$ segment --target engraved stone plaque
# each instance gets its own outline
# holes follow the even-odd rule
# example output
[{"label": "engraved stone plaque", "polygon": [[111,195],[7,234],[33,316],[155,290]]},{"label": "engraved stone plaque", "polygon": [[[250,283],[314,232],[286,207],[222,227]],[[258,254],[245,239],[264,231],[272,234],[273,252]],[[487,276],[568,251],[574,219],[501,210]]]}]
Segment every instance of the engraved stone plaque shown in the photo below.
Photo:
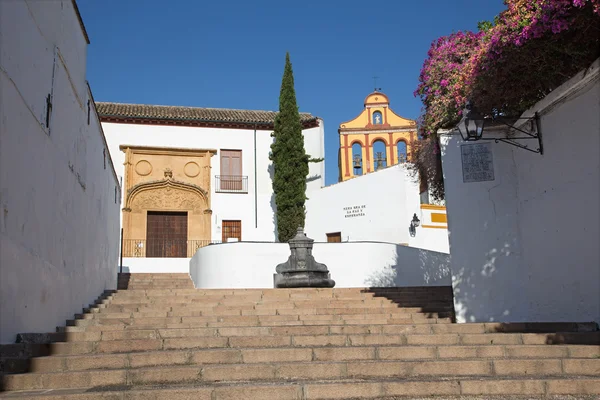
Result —
[{"label": "engraved stone plaque", "polygon": [[463,180],[464,183],[488,181],[492,181],[495,179],[494,174],[493,158],[491,148],[491,143],[478,143],[476,144],[467,144],[461,145],[461,153]]}]

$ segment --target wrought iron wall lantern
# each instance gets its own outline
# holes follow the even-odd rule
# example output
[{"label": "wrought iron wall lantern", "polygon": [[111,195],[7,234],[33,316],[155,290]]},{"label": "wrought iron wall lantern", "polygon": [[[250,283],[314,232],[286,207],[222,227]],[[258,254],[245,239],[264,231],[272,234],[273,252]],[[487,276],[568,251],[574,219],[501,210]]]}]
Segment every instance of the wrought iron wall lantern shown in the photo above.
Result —
[{"label": "wrought iron wall lantern", "polygon": [[[468,101],[463,113],[463,118],[457,127],[461,136],[464,141],[493,140],[497,143],[501,142],[506,143],[531,152],[538,153],[543,155],[543,146],[538,113],[536,112],[533,117],[506,118],[500,115],[494,115],[490,117],[486,117],[479,113],[475,107]],[[504,125],[521,133],[521,136],[509,134],[502,138],[484,138],[483,133],[486,125]],[[525,130],[510,124],[519,120],[524,120],[528,121],[529,129]],[[529,147],[529,144],[518,142],[522,140],[538,140],[538,145],[537,149]]]},{"label": "wrought iron wall lantern", "polygon": [[416,226],[417,228],[420,224],[420,221],[415,212],[412,219],[409,228],[409,232],[411,237],[415,237],[416,235]]}]

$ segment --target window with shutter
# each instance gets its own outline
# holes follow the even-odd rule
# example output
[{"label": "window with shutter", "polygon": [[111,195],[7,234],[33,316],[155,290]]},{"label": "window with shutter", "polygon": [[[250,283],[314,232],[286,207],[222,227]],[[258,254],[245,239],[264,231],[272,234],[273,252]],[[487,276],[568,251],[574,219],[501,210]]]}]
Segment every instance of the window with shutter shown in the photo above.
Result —
[{"label": "window with shutter", "polygon": [[242,150],[221,150],[221,164],[220,189],[227,191],[238,191],[242,190]]}]

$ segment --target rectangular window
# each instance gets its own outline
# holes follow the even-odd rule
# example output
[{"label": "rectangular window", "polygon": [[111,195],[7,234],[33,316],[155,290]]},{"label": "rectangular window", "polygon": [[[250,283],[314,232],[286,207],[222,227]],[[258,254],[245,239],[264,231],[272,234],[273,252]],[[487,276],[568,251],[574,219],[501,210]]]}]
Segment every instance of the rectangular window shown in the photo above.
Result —
[{"label": "rectangular window", "polygon": [[222,220],[222,240],[224,243],[228,241],[228,239],[237,239],[237,241],[242,241],[241,230],[241,220]]},{"label": "rectangular window", "polygon": [[330,243],[340,243],[341,241],[341,232],[336,232],[334,233],[327,233],[327,242]]},{"label": "rectangular window", "polygon": [[223,191],[242,191],[243,187],[242,164],[242,150],[221,150],[220,166],[221,172],[219,189]]}]

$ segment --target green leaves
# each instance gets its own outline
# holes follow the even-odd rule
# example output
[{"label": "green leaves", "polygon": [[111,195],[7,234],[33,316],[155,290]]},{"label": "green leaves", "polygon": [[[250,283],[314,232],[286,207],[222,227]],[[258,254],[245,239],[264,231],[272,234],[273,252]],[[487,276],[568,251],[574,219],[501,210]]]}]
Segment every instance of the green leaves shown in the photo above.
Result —
[{"label": "green leaves", "polygon": [[276,208],[278,238],[280,242],[286,242],[294,236],[298,227],[303,226],[305,221],[306,179],[308,175],[310,158],[305,152],[301,121],[296,100],[292,67],[290,60],[289,53],[287,53],[279,100],[279,113],[275,119],[273,136],[274,140],[271,146],[271,152],[270,159],[273,163],[274,174],[273,179],[273,186]]}]

